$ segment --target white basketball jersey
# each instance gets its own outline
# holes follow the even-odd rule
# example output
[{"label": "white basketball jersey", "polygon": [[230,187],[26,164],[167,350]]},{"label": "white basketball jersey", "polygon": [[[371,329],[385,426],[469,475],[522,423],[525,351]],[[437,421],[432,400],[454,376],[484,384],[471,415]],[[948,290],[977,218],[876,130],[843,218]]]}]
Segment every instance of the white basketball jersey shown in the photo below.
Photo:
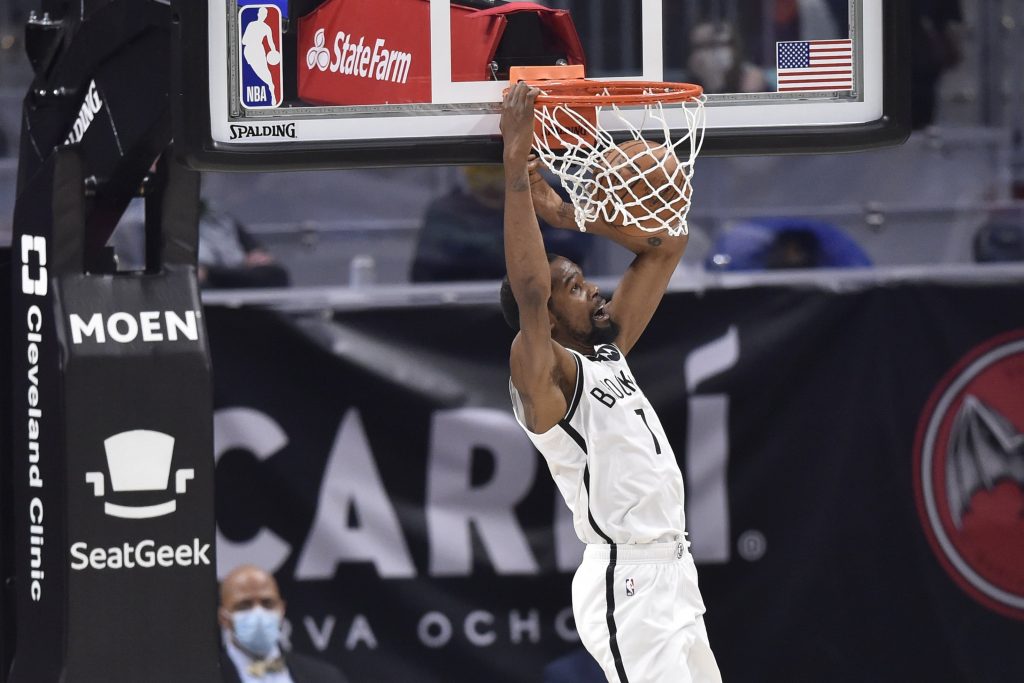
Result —
[{"label": "white basketball jersey", "polygon": [[586,543],[636,544],[676,540],[685,531],[683,480],[673,452],[660,422],[651,405],[637,385],[623,355],[614,344],[596,346],[594,356],[584,356],[570,349],[577,364],[577,382],[566,415],[558,424],[542,434],[534,434],[525,426],[523,405],[517,391],[510,381],[510,392],[516,418],[545,459],[555,482],[573,514],[576,533]]}]

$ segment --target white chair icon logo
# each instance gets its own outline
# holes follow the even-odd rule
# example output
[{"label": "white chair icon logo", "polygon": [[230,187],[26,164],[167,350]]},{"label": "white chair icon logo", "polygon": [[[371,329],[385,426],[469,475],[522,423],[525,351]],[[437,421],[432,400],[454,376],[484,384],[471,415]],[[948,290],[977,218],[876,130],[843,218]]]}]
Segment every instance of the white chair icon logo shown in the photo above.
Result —
[{"label": "white chair icon logo", "polygon": [[[107,438],[104,442],[112,492],[165,491],[168,487],[175,437],[156,431],[139,429],[122,432]],[[176,510],[176,501],[172,499],[166,502],[142,506],[129,506],[105,502],[104,509],[107,515],[121,518],[136,519],[152,518],[169,514]],[[85,481],[93,486],[94,496],[102,498],[105,494],[105,481],[103,472],[86,472]],[[188,480],[194,479],[194,468],[185,468],[175,471],[175,493],[185,493]]]}]

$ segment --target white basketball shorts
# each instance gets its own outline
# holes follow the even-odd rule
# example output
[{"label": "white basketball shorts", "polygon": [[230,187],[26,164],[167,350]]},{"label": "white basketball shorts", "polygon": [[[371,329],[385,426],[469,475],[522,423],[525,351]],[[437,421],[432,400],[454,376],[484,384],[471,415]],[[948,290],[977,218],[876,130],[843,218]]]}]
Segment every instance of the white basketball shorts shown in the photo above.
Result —
[{"label": "white basketball shorts", "polygon": [[705,607],[698,588],[696,569],[686,541],[637,545],[589,544],[573,580],[572,599],[577,629],[583,644],[600,665],[610,683],[721,683],[721,675],[710,646],[703,620]]}]

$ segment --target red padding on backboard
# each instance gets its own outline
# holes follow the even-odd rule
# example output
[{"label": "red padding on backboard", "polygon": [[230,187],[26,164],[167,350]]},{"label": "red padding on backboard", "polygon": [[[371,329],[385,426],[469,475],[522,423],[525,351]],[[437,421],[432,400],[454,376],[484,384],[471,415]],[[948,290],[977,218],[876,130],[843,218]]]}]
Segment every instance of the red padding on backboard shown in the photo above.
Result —
[{"label": "red padding on backboard", "polygon": [[531,2],[511,2],[507,4],[476,12],[474,16],[504,15],[526,11],[538,13],[542,22],[548,30],[552,32],[557,40],[566,51],[567,61],[570,65],[586,65],[586,60],[584,51],[570,13],[566,10],[559,10],[546,8]]},{"label": "red padding on backboard", "polygon": [[[299,99],[312,104],[345,105],[431,103],[431,81],[429,21],[430,0],[330,0],[298,20],[297,80]],[[507,25],[505,14],[520,11],[534,11],[565,46],[570,63],[583,63],[583,52],[570,16],[565,11],[548,9],[532,3],[520,2],[482,11],[456,5],[451,6],[453,81],[483,81],[492,77],[488,68]]]}]

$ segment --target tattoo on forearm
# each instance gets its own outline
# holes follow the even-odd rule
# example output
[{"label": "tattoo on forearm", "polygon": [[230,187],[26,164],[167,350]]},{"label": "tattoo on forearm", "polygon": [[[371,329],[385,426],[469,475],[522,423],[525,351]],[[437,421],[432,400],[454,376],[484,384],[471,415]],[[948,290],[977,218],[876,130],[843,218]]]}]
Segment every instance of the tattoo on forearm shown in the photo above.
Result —
[{"label": "tattoo on forearm", "polygon": [[573,207],[568,203],[563,202],[563,203],[558,210],[558,216],[563,219],[575,218],[574,213]]},{"label": "tattoo on forearm", "polygon": [[512,184],[510,189],[515,192],[519,192],[528,191],[530,187],[528,176],[524,174],[513,179]]},{"label": "tattoo on forearm", "polygon": [[658,237],[650,237],[647,241],[650,246],[655,247],[659,247],[662,243],[662,239]]}]

